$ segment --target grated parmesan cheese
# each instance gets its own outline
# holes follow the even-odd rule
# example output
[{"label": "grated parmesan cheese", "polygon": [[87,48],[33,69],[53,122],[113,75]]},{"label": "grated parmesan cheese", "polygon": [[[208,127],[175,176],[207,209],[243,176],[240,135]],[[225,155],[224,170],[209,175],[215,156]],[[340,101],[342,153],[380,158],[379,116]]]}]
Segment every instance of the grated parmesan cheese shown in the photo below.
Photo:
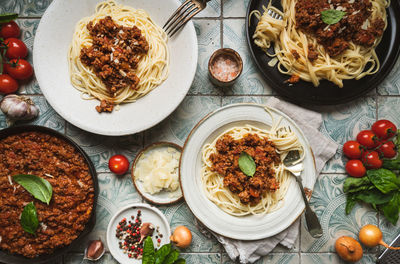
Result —
[{"label": "grated parmesan cheese", "polygon": [[142,182],[144,191],[151,194],[159,193],[160,191],[164,190],[172,192],[176,191],[179,187],[179,181],[178,170],[180,157],[180,153],[176,148],[169,147],[159,149],[155,149],[143,154],[137,163],[134,174],[136,179]]},{"label": "grated parmesan cheese", "polygon": [[46,231],[45,230],[47,229],[47,225],[45,225],[45,224],[41,222],[40,224],[42,228],[42,230]]},{"label": "grated parmesan cheese", "polygon": [[11,186],[13,186],[12,180],[10,175],[8,175],[8,179]]},{"label": "grated parmesan cheese", "polygon": [[78,185],[82,188],[85,186],[80,180],[77,180]]},{"label": "grated parmesan cheese", "polygon": [[52,178],[54,178],[54,176],[50,175],[52,174],[44,173],[45,176]]},{"label": "grated parmesan cheese", "polygon": [[365,22],[364,20],[363,26],[362,24],[361,29],[366,30],[367,30],[369,26],[369,22],[368,18]]}]

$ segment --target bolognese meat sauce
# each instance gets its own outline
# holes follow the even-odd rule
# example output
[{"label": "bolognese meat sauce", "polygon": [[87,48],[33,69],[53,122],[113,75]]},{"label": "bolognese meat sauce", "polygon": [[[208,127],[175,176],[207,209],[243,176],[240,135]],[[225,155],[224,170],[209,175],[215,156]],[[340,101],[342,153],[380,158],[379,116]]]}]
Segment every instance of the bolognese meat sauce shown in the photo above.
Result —
[{"label": "bolognese meat sauce", "polygon": [[[226,134],[216,142],[216,153],[210,154],[210,159],[212,163],[212,170],[224,177],[224,186],[228,187],[232,192],[238,194],[241,202],[246,204],[249,203],[254,204],[260,201],[263,194],[267,191],[273,192],[279,188],[279,184],[275,177],[275,171],[273,165],[280,162],[280,158],[273,143],[254,134],[247,134],[241,139],[235,141],[230,135]],[[242,152],[245,152],[253,158],[256,164],[256,171],[253,177],[246,176],[240,169],[238,163],[239,157]]]},{"label": "bolognese meat sauce", "polygon": [[[147,53],[149,49],[149,45],[139,28],[135,26],[131,27],[122,26],[115,23],[110,16],[99,20],[94,26],[92,21],[88,23],[87,28],[93,41],[92,47],[82,47],[80,55],[80,59],[83,64],[92,68],[97,77],[104,83],[108,90],[111,97],[114,97],[118,90],[123,88],[136,89],[139,82],[139,77],[135,74],[140,58]],[[112,102],[105,101],[95,109],[99,112],[109,112],[113,111]]]},{"label": "bolognese meat sauce", "polygon": [[[370,22],[372,3],[368,0],[299,0],[296,4],[296,27],[316,37],[318,43],[323,45],[328,54],[333,57],[342,54],[349,46],[350,41],[366,47],[372,47],[376,39],[382,36],[386,24],[382,18],[376,18]],[[334,10],[346,12],[344,16],[338,23],[329,25],[323,22],[321,16],[321,12],[327,10]],[[311,54],[310,61],[315,60],[315,54]],[[312,47],[309,51],[313,52]]]},{"label": "bolognese meat sauce", "polygon": [[[36,132],[26,132],[16,135],[10,136],[0,141],[0,249],[31,258],[44,254],[51,254],[55,249],[69,245],[84,229],[92,214],[94,199],[94,188],[88,165],[85,159],[73,146],[61,139],[47,134]],[[18,174],[31,174],[45,179],[52,185],[53,194],[49,205],[36,199],[21,186],[12,180],[12,176]],[[20,217],[25,205],[32,201],[36,207],[39,225],[34,235],[25,232],[20,223]]]}]

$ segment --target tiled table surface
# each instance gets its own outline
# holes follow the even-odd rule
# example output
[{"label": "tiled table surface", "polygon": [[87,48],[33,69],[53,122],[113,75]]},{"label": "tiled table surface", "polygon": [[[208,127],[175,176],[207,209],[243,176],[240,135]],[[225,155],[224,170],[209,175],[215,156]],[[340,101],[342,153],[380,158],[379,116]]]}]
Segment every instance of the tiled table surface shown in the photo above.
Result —
[{"label": "tiled table surface", "polygon": [[[35,80],[23,85],[19,92],[30,96],[40,108],[40,117],[31,123],[49,127],[62,132],[80,144],[89,155],[97,168],[100,187],[97,211],[97,224],[88,239],[105,238],[106,228],[112,214],[120,207],[130,203],[143,201],[134,188],[129,174],[119,177],[108,172],[107,164],[108,158],[117,153],[126,155],[131,161],[140,149],[153,142],[161,140],[169,140],[182,145],[191,128],[205,115],[211,111],[225,105],[237,102],[264,102],[275,94],[262,79],[250,57],[245,38],[245,10],[249,0],[212,0],[206,8],[194,21],[198,38],[199,61],[196,76],[188,95],[174,113],[154,128],[134,135],[121,137],[109,137],[93,135],[73,126],[61,118],[48,104]],[[334,240],[341,235],[349,235],[355,237],[360,227],[368,223],[377,224],[383,230],[385,241],[391,241],[400,231],[400,227],[391,225],[369,207],[357,205],[349,217],[344,214],[345,198],[341,187],[345,178],[342,154],[340,149],[325,167],[322,174],[316,184],[311,203],[321,222],[325,234],[319,239],[313,239],[306,230],[303,217],[299,238],[292,250],[279,246],[270,254],[256,263],[342,263],[334,252]],[[398,62],[388,78],[375,90],[351,103],[333,106],[311,108],[323,114],[323,124],[320,131],[340,144],[355,137],[360,130],[367,129],[377,118],[387,118],[400,125],[400,62]],[[166,214],[172,228],[182,224],[188,226],[193,234],[193,244],[182,253],[188,263],[233,263],[219,243],[208,234],[202,234],[197,227],[196,220],[184,202],[177,205],[159,208]],[[222,89],[215,87],[209,82],[207,74],[207,63],[212,52],[219,47],[231,47],[240,53],[244,61],[244,70],[240,79],[232,88]],[[22,27],[22,38],[31,51],[36,30],[41,16],[52,0],[0,0],[0,12],[16,12],[21,15],[17,22]],[[80,263],[83,253],[84,243],[54,263]],[[379,249],[368,249],[360,263],[374,263]],[[109,253],[98,263],[117,263]],[[0,115],[0,128],[6,127],[5,115]],[[32,52],[27,59],[32,63]]]}]

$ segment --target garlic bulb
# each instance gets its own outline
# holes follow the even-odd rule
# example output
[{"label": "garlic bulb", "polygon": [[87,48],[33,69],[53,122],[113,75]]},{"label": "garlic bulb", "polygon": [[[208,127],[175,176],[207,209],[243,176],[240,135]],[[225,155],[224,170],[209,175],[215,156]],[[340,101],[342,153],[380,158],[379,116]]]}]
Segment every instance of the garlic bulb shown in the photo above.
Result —
[{"label": "garlic bulb", "polygon": [[29,120],[34,118],[38,116],[39,110],[37,106],[33,102],[30,98],[13,94],[11,94],[4,97],[0,103],[0,109],[9,119],[14,120]]}]

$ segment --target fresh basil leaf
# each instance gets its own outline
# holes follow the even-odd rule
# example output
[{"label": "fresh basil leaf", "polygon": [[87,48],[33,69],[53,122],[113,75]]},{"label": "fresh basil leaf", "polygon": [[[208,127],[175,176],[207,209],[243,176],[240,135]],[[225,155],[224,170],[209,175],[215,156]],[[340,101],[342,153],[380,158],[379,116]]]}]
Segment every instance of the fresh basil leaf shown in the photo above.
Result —
[{"label": "fresh basil leaf", "polygon": [[238,164],[241,171],[246,175],[252,177],[256,171],[256,165],[253,159],[250,155],[243,151],[240,155],[239,157]]},{"label": "fresh basil leaf", "polygon": [[31,234],[35,235],[36,230],[39,224],[36,208],[33,203],[34,202],[29,202],[24,208],[21,215],[20,220],[21,225],[24,230],[25,231]]},{"label": "fresh basil leaf", "polygon": [[0,14],[0,23],[4,23],[9,22],[16,19],[18,16],[18,14],[16,13],[2,13],[4,14]]},{"label": "fresh basil leaf", "polygon": [[381,192],[377,189],[373,189],[373,190],[364,191],[357,193],[354,194],[354,198],[358,200],[360,200],[366,203],[379,205],[382,204],[389,202],[392,198],[394,194],[395,193],[389,193],[385,194]]},{"label": "fresh basil leaf", "polygon": [[323,22],[330,25],[338,23],[346,14],[346,12],[341,11],[333,9],[329,9],[331,10],[325,10],[321,12],[321,18]]},{"label": "fresh basil leaf", "polygon": [[178,259],[179,255],[179,251],[177,250],[172,250],[168,255],[164,261],[163,264],[172,264]]},{"label": "fresh basil leaf", "polygon": [[347,215],[350,214],[355,205],[357,201],[354,194],[349,194],[347,197],[345,211]]},{"label": "fresh basil leaf", "polygon": [[368,177],[354,178],[356,177],[347,177],[344,183],[343,188],[344,192],[347,193],[352,193],[361,191],[368,190],[375,188],[373,184],[371,182]]},{"label": "fresh basil leaf", "polygon": [[155,252],[155,263],[158,264],[162,264],[165,259],[171,251],[171,244],[165,244],[159,249]]},{"label": "fresh basil leaf", "polygon": [[396,183],[397,183],[397,178],[395,174],[391,171],[386,169],[380,168],[382,169],[373,170],[369,170],[367,171],[367,175],[369,179],[375,186],[377,188],[382,192],[385,193],[385,194],[395,190],[398,190],[399,188]]},{"label": "fresh basil leaf", "polygon": [[382,168],[385,168],[391,170],[400,170],[400,155],[396,158],[398,159],[383,159],[383,161]]},{"label": "fresh basil leaf", "polygon": [[186,263],[185,259],[180,258],[173,263],[175,264],[186,264]]},{"label": "fresh basil leaf", "polygon": [[399,218],[400,206],[400,193],[396,193],[390,201],[382,206],[381,208],[384,214],[388,221],[390,221],[395,226]]},{"label": "fresh basil leaf", "polygon": [[151,237],[149,236],[145,239],[143,249],[142,264],[155,264],[155,254],[154,245]]},{"label": "fresh basil leaf", "polygon": [[13,176],[14,181],[15,181],[22,186],[37,199],[45,203],[49,204],[52,196],[52,187],[50,183],[46,180],[40,177],[34,175],[30,175],[21,174],[17,175]]}]

